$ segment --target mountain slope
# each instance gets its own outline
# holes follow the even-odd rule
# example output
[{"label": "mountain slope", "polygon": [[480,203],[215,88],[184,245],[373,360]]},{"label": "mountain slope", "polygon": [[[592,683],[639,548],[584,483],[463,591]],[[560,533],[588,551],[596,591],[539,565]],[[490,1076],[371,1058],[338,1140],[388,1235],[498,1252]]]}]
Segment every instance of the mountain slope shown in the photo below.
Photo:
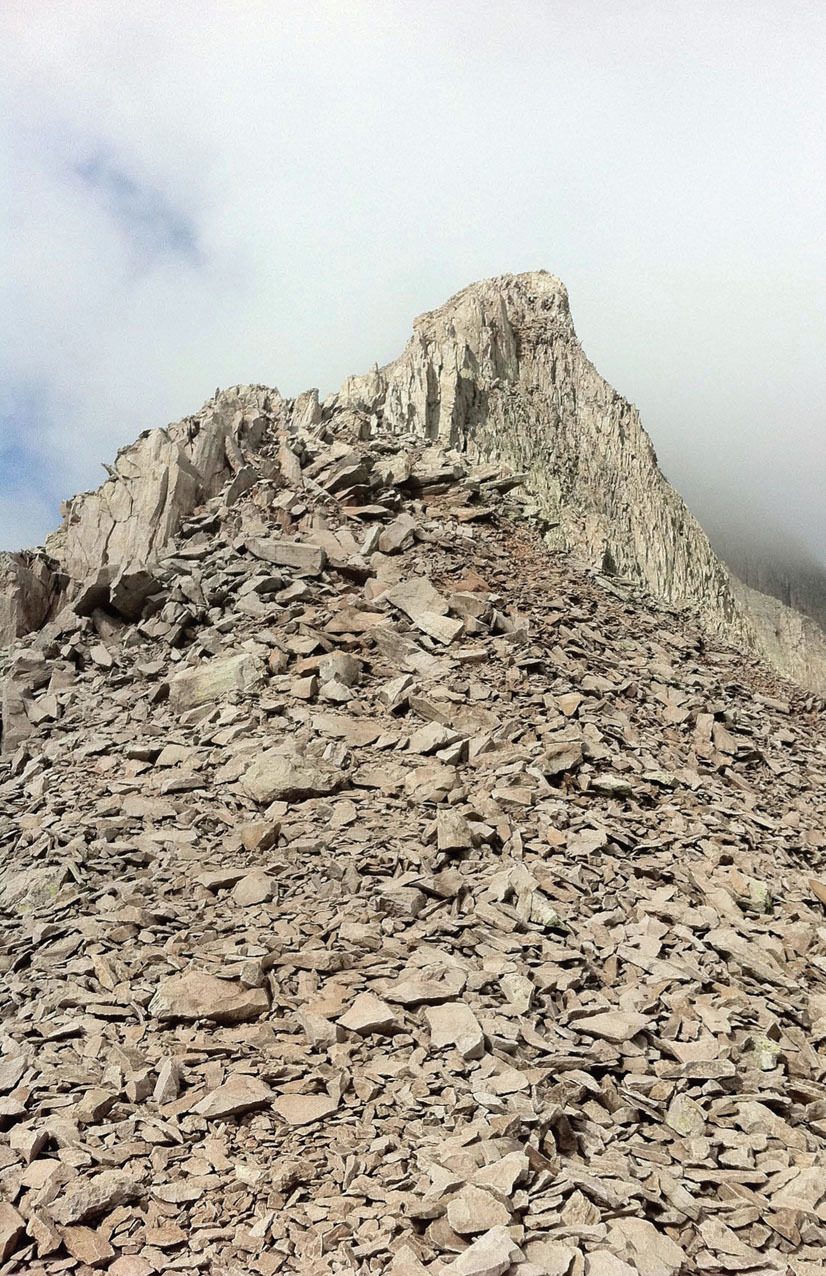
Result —
[{"label": "mountain slope", "polygon": [[[225,440],[212,488],[147,566],[98,572],[39,632],[15,647],[3,705],[5,761],[0,766],[2,1053],[0,1057],[0,1255],[8,1273],[107,1270],[116,1276],[170,1272],[523,1276],[654,1276],[733,1271],[814,1276],[826,1265],[826,972],[823,706],[741,653],[709,638],[700,616],[548,550],[525,520],[522,488],[508,468],[376,433],[360,444],[361,408],[323,423],[311,397],[297,408],[256,389],[236,392],[230,424],[214,407],[189,426]],[[68,519],[63,563],[82,553]],[[155,508],[174,486],[155,474]],[[128,529],[108,529],[108,548],[128,542]],[[298,410],[305,425],[282,438]]]}]

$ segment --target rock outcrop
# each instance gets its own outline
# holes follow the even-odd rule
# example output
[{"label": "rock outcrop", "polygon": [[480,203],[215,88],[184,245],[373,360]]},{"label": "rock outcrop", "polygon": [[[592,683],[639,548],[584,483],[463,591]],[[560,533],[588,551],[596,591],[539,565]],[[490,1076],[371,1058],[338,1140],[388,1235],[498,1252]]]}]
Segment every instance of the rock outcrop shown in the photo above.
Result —
[{"label": "rock outcrop", "polygon": [[277,391],[247,386],[216,395],[199,413],[165,429],[148,430],[132,445],[119,451],[108,480],[95,492],[80,494],[65,504],[63,526],[46,540],[46,552],[75,583],[97,575],[103,569],[153,561],[174,535],[187,514],[222,488],[228,474],[241,475],[244,469],[242,447],[255,449],[275,416],[268,410],[281,401]]},{"label": "rock outcrop", "polygon": [[803,549],[790,538],[781,536],[769,529],[770,545],[755,534],[746,546],[743,537],[725,536],[721,533],[711,538],[720,556],[737,579],[753,590],[779,600],[784,606],[813,620],[822,630],[826,631],[826,566],[815,561],[810,552]]},{"label": "rock outcrop", "polygon": [[10,646],[17,639],[41,627],[55,608],[60,594],[59,579],[44,556],[36,552],[10,553],[2,552],[0,556],[0,649]]},{"label": "rock outcrop", "polygon": [[[64,526],[47,539],[46,550],[55,578],[32,581],[25,570],[9,575],[2,631],[6,638],[43,623],[43,595],[48,596],[47,617],[57,614],[57,575],[67,582],[65,597],[122,611],[112,584],[121,573],[138,577],[155,562],[188,515],[234,479],[226,494],[229,505],[285,458],[273,444],[320,430],[345,443],[396,437],[439,443],[477,462],[504,463],[523,474],[534,505],[523,511],[541,521],[548,547],[573,551],[604,572],[634,581],[664,600],[697,608],[709,632],[752,651],[813,690],[826,690],[826,650],[817,629],[801,625],[795,614],[772,607],[772,622],[766,620],[767,606],[736,587],[685,504],[660,473],[653,448],[635,408],[613,390],[584,355],[573,326],[564,284],[544,271],[477,282],[414,323],[414,335],[397,361],[350,379],[321,405],[314,390],[291,401],[264,387],[236,387],[215,396],[199,413],[164,430],[151,430],[119,453],[107,483],[66,503]],[[128,581],[119,590],[135,615],[154,586],[136,600]],[[356,480],[344,470],[339,481],[343,488]]]},{"label": "rock outcrop", "polygon": [[764,659],[804,687],[808,687],[822,696],[826,696],[826,633],[814,620],[784,604],[774,597],[750,588],[733,576],[730,580],[733,595],[757,636],[757,648]]},{"label": "rock outcrop", "polygon": [[743,639],[747,632],[729,588],[727,574],[695,519],[658,470],[655,452],[634,408],[599,375],[582,351],[574,329],[564,284],[546,271],[487,280],[463,290],[441,308],[418,319],[403,355],[384,369],[344,382],[334,407],[355,408],[369,417],[369,432],[407,434],[438,441],[479,459],[502,460],[523,472],[550,531],[550,543],[579,551],[604,570],[630,577],[666,600],[689,600],[701,606],[715,630]]}]

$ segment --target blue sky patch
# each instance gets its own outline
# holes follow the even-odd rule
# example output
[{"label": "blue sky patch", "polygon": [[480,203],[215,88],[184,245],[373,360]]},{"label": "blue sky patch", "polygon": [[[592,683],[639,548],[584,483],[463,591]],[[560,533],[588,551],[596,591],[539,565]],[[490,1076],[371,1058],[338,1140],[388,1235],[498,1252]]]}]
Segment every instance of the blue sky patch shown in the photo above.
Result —
[{"label": "blue sky patch", "polygon": [[196,267],[202,261],[195,222],[179,210],[157,189],[146,183],[141,183],[100,153],[74,164],[71,170],[107,210],[138,250],[150,257],[162,255],[178,255]]}]

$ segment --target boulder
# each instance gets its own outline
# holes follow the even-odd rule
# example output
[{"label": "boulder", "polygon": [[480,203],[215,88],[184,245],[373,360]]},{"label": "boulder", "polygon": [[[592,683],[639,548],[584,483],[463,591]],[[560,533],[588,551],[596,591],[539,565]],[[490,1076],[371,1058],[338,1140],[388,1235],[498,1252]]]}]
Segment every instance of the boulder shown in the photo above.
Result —
[{"label": "boulder", "polygon": [[142,1193],[141,1181],[130,1174],[116,1170],[105,1170],[90,1177],[80,1175],[71,1181],[49,1208],[56,1223],[69,1226],[105,1214],[117,1207],[135,1201]]},{"label": "boulder", "polygon": [[252,989],[234,981],[221,979],[201,971],[193,970],[184,974],[171,977],[162,983],[149,1005],[149,1012],[160,1020],[196,1021],[202,1019],[222,1024],[235,1024],[257,1019],[269,1009],[267,994],[263,989]]},{"label": "boulder", "polygon": [[223,1084],[210,1092],[195,1105],[194,1111],[207,1119],[222,1120],[232,1116],[236,1116],[265,1107],[272,1102],[274,1095],[267,1085],[256,1078],[245,1074],[237,1074],[232,1076]]},{"label": "boulder", "polygon": [[242,779],[242,787],[249,797],[264,805],[274,801],[295,801],[336,792],[346,785],[346,775],[340,769],[325,763],[294,755],[287,754],[275,749],[265,751],[248,769]]},{"label": "boulder", "polygon": [[179,712],[215,701],[234,691],[248,691],[263,680],[263,668],[260,661],[250,654],[245,652],[234,656],[206,661],[201,665],[183,669],[170,679],[169,696],[172,707]]}]

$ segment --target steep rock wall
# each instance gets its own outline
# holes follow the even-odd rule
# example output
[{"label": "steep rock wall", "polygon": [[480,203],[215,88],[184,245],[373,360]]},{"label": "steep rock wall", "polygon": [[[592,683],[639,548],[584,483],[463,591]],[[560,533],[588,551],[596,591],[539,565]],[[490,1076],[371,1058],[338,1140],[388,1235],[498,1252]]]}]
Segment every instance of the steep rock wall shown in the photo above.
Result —
[{"label": "steep rock wall", "polygon": [[18,638],[38,628],[46,621],[60,593],[59,579],[41,554],[25,551],[21,553],[0,553],[0,648],[9,646]]},{"label": "steep rock wall", "polygon": [[651,441],[641,426],[638,412],[601,377],[582,351],[571,318],[566,289],[560,280],[544,271],[492,279],[465,289],[437,310],[419,318],[403,355],[385,368],[345,381],[332,407],[356,407],[369,418],[372,432],[411,433],[442,441],[479,457],[501,458],[525,473],[546,519],[555,525],[551,539],[561,546],[579,551],[595,564],[632,578],[667,600],[698,603],[710,628],[731,640],[754,645],[756,639],[731,592],[728,575],[696,519],[660,473]]},{"label": "steep rock wall", "polygon": [[798,683],[826,697],[826,634],[813,620],[770,596],[753,589],[732,576],[731,580],[732,592],[757,633],[759,649],[766,660]]}]

